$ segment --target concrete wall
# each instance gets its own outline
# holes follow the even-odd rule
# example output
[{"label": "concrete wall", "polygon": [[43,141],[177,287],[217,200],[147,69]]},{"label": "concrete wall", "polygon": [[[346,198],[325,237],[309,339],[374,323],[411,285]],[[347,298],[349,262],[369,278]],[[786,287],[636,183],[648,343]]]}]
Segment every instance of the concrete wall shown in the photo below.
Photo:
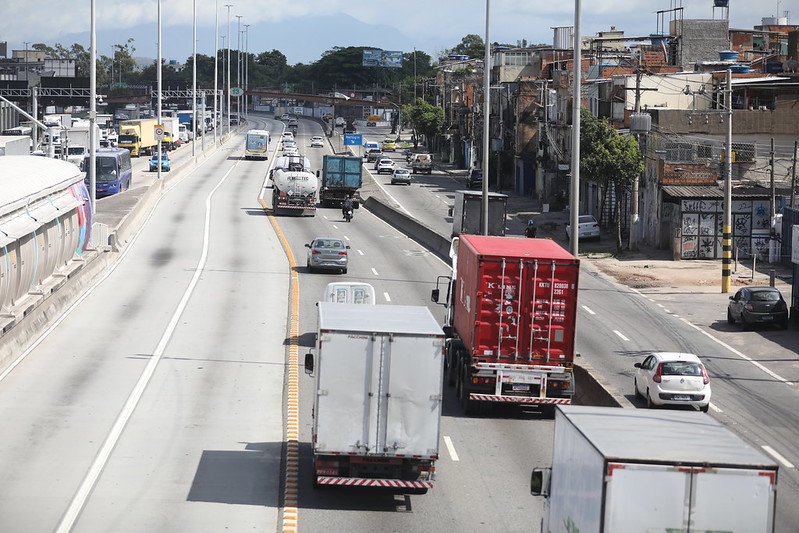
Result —
[{"label": "concrete wall", "polygon": [[[777,100],[777,110],[733,110],[733,135],[763,134],[770,135],[796,135],[796,125],[799,121],[799,106],[793,98],[789,102],[787,98]],[[719,121],[717,115],[710,115],[707,125],[701,116],[695,116],[689,124],[689,112],[685,110],[649,110],[653,115],[653,123],[658,125],[661,131],[668,131],[676,134],[695,133],[701,133],[713,135],[726,135],[726,122]]]},{"label": "concrete wall", "polygon": [[684,19],[670,21],[670,34],[678,37],[678,62],[682,70],[693,71],[695,63],[703,61],[719,61],[718,51],[730,49],[729,24],[728,20],[715,20],[705,19],[701,20]]}]

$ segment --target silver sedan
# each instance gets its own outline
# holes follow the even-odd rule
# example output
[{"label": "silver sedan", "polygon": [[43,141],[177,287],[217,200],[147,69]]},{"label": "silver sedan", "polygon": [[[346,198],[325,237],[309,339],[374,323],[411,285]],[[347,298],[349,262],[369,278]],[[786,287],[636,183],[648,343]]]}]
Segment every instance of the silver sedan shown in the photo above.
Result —
[{"label": "silver sedan", "polygon": [[348,254],[347,250],[351,247],[340,238],[326,237],[318,237],[304,246],[308,248],[306,265],[309,272],[313,272],[319,270],[336,270],[343,274],[347,274],[348,258]]}]

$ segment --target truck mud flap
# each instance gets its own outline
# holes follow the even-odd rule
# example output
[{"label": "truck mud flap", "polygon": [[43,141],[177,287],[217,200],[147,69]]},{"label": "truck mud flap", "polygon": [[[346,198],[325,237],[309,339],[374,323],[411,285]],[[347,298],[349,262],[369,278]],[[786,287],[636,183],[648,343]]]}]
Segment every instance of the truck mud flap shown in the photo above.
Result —
[{"label": "truck mud flap", "polygon": [[504,396],[484,394],[474,393],[470,393],[470,400],[492,402],[514,403],[537,404],[558,404],[563,405],[572,403],[571,399],[567,398],[538,398],[514,396]]},{"label": "truck mud flap", "polygon": [[433,482],[421,481],[409,481],[394,479],[348,478],[317,476],[317,485],[347,486],[370,487],[395,488],[424,489],[434,488]]}]

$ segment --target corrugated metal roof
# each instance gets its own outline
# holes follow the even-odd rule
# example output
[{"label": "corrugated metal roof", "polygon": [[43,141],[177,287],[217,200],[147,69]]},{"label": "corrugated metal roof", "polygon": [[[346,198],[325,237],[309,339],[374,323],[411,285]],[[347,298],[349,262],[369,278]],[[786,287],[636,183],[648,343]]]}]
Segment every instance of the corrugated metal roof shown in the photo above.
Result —
[{"label": "corrugated metal roof", "polygon": [[[697,186],[681,185],[666,185],[661,187],[663,192],[674,198],[724,198],[724,191],[721,187],[714,185]],[[733,187],[733,197],[738,198],[766,198],[770,197],[770,192],[768,188],[757,186],[746,186],[744,187]]]}]

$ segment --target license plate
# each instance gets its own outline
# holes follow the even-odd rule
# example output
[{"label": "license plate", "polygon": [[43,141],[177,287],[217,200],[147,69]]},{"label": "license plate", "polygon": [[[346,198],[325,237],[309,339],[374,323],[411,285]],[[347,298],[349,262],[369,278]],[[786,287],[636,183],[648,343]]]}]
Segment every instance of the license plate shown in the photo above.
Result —
[{"label": "license plate", "polygon": [[519,372],[505,371],[503,373],[502,382],[506,383],[525,384],[541,384],[542,380],[542,374],[527,372]]},{"label": "license plate", "polygon": [[512,386],[512,390],[515,391],[528,391],[530,390],[530,386],[525,384],[513,384]]},{"label": "license plate", "polygon": [[769,315],[764,315],[762,318],[763,321],[768,321],[773,320],[773,316]]},{"label": "license plate", "polygon": [[691,399],[690,396],[684,395],[673,395],[672,399],[676,401],[688,401]]}]

